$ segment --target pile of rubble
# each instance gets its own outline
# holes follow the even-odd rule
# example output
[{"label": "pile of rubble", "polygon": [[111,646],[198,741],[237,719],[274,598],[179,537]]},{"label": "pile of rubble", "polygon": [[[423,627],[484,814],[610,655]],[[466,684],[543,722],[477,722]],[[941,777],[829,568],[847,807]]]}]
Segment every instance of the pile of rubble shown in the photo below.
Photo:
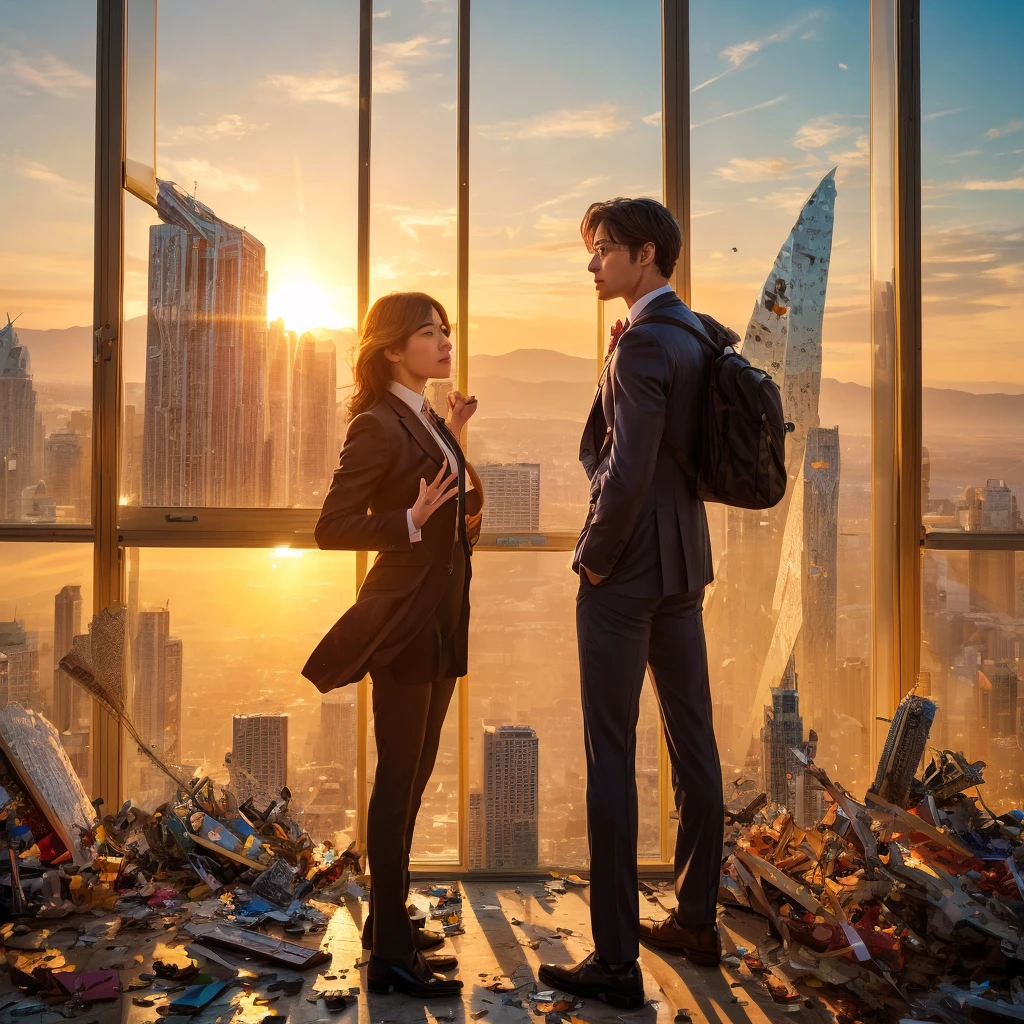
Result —
[{"label": "pile of rubble", "polygon": [[[53,727],[42,717],[13,703],[0,713],[0,928],[11,982],[29,1001],[11,1000],[11,1015],[20,1016],[58,1005],[66,1016],[93,1002],[118,999],[122,991],[153,989],[153,995],[135,997],[142,1006],[165,1002],[171,1012],[193,1012],[210,1003],[238,976],[238,960],[257,960],[299,972],[330,961],[318,942],[307,946],[302,938],[324,934],[330,912],[345,893],[364,899],[360,861],[351,844],[340,850],[330,841],[315,842],[290,815],[288,790],[260,808],[252,798],[238,805],[230,791],[203,777],[178,790],[174,798],[150,812],[127,803],[115,813],[100,814],[102,803],[90,803]],[[121,972],[144,962],[140,955],[92,972],[77,972],[47,938],[73,929],[76,945],[90,946],[120,940],[132,929],[171,932],[188,943],[185,963],[157,962],[125,983]],[[448,902],[443,918],[447,931],[460,917]],[[210,965],[228,980],[210,977]],[[267,933],[274,926],[284,937]]]},{"label": "pile of rubble", "polygon": [[883,1017],[913,1017],[955,1024],[987,1015],[1024,1020],[1024,815],[1019,811],[995,815],[980,797],[964,792],[982,783],[984,765],[947,750],[937,754],[917,777],[936,707],[932,700],[911,694],[903,700],[892,723],[876,777],[863,802],[856,799],[801,752],[795,751],[805,772],[821,786],[827,798],[825,813],[813,827],[799,828],[787,809],[769,804],[764,794],[727,815],[727,852],[719,894],[721,905],[751,910],[768,920],[772,936],[755,950],[725,958],[728,967],[761,978],[777,1003],[801,1003],[795,984],[836,987],[849,997],[848,1018],[862,1020],[867,1011]]}]

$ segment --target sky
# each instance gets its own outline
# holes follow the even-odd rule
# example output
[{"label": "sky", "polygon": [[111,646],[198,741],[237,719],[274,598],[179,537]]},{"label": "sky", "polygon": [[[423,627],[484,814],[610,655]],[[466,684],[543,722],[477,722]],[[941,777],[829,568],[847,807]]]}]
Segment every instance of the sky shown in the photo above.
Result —
[{"label": "sky", "polygon": [[[577,227],[588,202],[614,195],[660,195],[659,2],[602,0],[476,0],[471,21],[470,349],[479,353],[541,346],[587,357],[593,355],[597,308]],[[354,327],[358,5],[354,0],[295,0],[285,21],[271,0],[175,0],[160,6],[156,109],[157,171],[192,190],[219,215],[252,231],[267,247],[270,313],[297,329]],[[823,374],[869,383],[868,3],[844,0],[771,9],[752,0],[691,0],[691,88],[693,304],[740,330],[804,199],[827,170],[838,166],[834,249],[823,341]],[[1024,384],[1021,320],[1024,303],[1024,76],[1014,49],[1024,37],[1024,4],[991,0],[964,18],[962,3],[928,0],[922,16],[923,211],[925,383],[964,387],[995,380]],[[91,316],[95,11],[83,0],[0,0],[0,308],[35,328],[88,324]],[[452,0],[379,0],[375,9],[370,298],[395,289],[427,289],[454,310],[456,20]],[[132,196],[126,199],[125,314],[139,316],[145,307],[147,238],[154,211]],[[145,147],[146,133],[132,134],[129,151]]]}]

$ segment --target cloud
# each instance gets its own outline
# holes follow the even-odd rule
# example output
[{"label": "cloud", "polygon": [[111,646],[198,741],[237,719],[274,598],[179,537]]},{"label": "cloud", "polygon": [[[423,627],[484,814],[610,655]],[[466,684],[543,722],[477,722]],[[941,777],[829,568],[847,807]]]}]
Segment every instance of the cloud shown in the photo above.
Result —
[{"label": "cloud", "polygon": [[867,166],[869,158],[869,140],[867,134],[862,134],[855,140],[854,149],[835,153],[828,153],[828,160],[842,169],[846,169],[852,166]]},{"label": "cloud", "polygon": [[159,177],[168,177],[184,183],[190,188],[193,181],[198,182],[199,191],[226,192],[240,190],[247,193],[255,193],[260,191],[259,180],[249,175],[219,167],[213,166],[208,160],[193,157],[182,160],[166,158],[162,161],[167,169],[161,168]]},{"label": "cloud", "polygon": [[391,60],[402,60],[434,56],[430,49],[448,44],[452,41],[447,38],[436,39],[430,36],[420,35],[408,40],[385,43],[375,47],[376,51]]},{"label": "cloud", "polygon": [[926,122],[942,118],[954,114],[962,112],[970,108],[966,106],[962,106],[958,108],[952,108],[923,115],[922,121]]},{"label": "cloud", "polygon": [[949,187],[966,191],[1011,191],[1024,190],[1024,177],[1005,180],[975,179],[966,180],[961,182],[949,183]]},{"label": "cloud", "polygon": [[322,102],[345,106],[355,106],[358,98],[358,79],[356,74],[340,75],[330,72],[322,72],[303,75],[281,74],[270,75],[264,80],[264,84],[284,91],[290,99],[300,102]]},{"label": "cloud", "polygon": [[923,235],[922,273],[923,295],[926,302],[945,302],[949,307],[943,316],[968,316],[974,313],[1011,309],[1019,304],[1019,296],[1024,277],[1024,234],[1019,229],[987,230],[965,226],[929,231]]},{"label": "cloud", "polygon": [[805,186],[789,186],[764,195],[747,196],[747,202],[756,205],[782,209],[792,216],[798,214],[808,198],[809,192]]},{"label": "cloud", "polygon": [[729,61],[731,66],[723,72],[704,81],[693,88],[691,92],[697,92],[739,69],[749,58],[772,44],[787,40],[799,29],[819,16],[819,11],[810,11],[779,31],[756,40],[750,40],[732,45],[720,52],[719,57]]},{"label": "cloud", "polygon": [[644,116],[641,119],[644,124],[651,126],[660,126],[662,123],[662,111],[659,110]]},{"label": "cloud", "polygon": [[801,126],[797,131],[792,140],[793,147],[803,150],[808,150],[821,148],[851,134],[856,131],[855,127],[842,123],[838,120],[839,114],[814,117]]},{"label": "cloud", "polygon": [[762,157],[758,158],[733,158],[728,165],[716,169],[715,174],[724,179],[735,182],[759,182],[788,177],[794,172],[810,165],[807,161],[794,162],[783,157]]},{"label": "cloud", "polygon": [[530,208],[530,212],[537,212],[548,207],[560,205],[565,202],[581,198],[592,192],[595,186],[605,179],[603,175],[589,177],[581,181],[578,186],[566,192],[543,201]]},{"label": "cloud", "polygon": [[594,107],[575,110],[558,110],[521,119],[477,126],[478,132],[485,138],[499,140],[550,139],[555,138],[606,138],[620,133],[630,128],[630,122],[615,103],[605,103]]},{"label": "cloud", "polygon": [[19,158],[15,164],[15,171],[21,177],[53,186],[65,197],[77,202],[92,203],[94,199],[93,189],[88,185],[68,179],[54,171],[41,162],[28,160]]},{"label": "cloud", "polygon": [[[354,73],[342,75],[332,71],[303,74],[275,74],[265,77],[263,85],[280,90],[291,100],[302,103],[319,102],[353,108],[358,102],[358,76]],[[391,94],[405,91],[409,85],[408,74],[392,60],[373,61],[373,89],[376,94]]]},{"label": "cloud", "polygon": [[392,11],[389,9],[373,13],[373,17],[375,20],[388,18],[392,16]]},{"label": "cloud", "polygon": [[373,205],[377,208],[395,212],[394,220],[401,232],[418,242],[420,238],[418,228],[440,228],[444,237],[451,237],[454,233],[456,222],[456,211],[452,209],[439,209],[435,210],[425,209],[417,210],[413,208],[399,205],[378,203]]},{"label": "cloud", "polygon": [[718,121],[731,118],[745,114],[758,111],[772,107],[786,100],[789,96],[783,95],[770,100],[748,107],[723,113],[712,117],[700,122],[691,124],[691,129],[699,128]]},{"label": "cloud", "polygon": [[839,63],[838,66],[841,70],[847,71],[849,69],[847,64],[843,63]]},{"label": "cloud", "polygon": [[982,151],[983,150],[975,148],[949,155],[942,159],[946,162],[951,162],[960,159],[981,155]]},{"label": "cloud", "polygon": [[71,98],[93,90],[94,79],[46,50],[31,59],[16,50],[9,50],[0,61],[3,77],[14,82],[14,90],[26,96],[41,91],[59,98]]},{"label": "cloud", "polygon": [[1003,125],[992,128],[985,132],[985,137],[989,139],[999,138],[1024,130],[1024,120],[1012,120]]},{"label": "cloud", "polygon": [[202,139],[207,140],[230,139],[239,139],[268,127],[267,123],[259,124],[246,122],[240,114],[225,114],[214,121],[206,124],[181,126],[169,132],[169,141],[176,142],[182,139]]}]

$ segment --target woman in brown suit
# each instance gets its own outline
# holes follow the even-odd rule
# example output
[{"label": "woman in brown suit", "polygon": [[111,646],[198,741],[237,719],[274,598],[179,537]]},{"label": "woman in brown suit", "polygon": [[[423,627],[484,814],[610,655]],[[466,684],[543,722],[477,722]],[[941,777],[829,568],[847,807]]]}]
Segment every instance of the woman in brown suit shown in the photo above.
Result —
[{"label": "woman in brown suit", "polygon": [[371,898],[362,945],[373,949],[367,973],[370,991],[402,991],[417,997],[457,994],[463,984],[434,972],[458,966],[453,957],[424,957],[423,950],[443,944],[443,935],[413,928],[407,909],[410,850],[418,809],[437,754],[441,730],[458,676],[466,674],[472,546],[478,534],[483,497],[479,479],[465,460],[457,438],[477,403],[450,392],[447,424],[436,415],[422,395],[429,378],[449,378],[452,364],[449,320],[441,304],[423,293],[395,293],[379,299],[366,315],[357,355],[350,424],[334,477],[314,532],[319,548],[378,551],[352,608],[337,622],[310,657],[302,672],[324,693],[370,674],[378,766],[368,810],[367,849],[371,867]]}]

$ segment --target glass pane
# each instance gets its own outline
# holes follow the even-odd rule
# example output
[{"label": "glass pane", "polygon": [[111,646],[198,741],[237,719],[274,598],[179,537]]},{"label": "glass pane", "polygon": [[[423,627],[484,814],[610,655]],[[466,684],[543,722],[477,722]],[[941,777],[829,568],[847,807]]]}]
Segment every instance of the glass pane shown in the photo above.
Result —
[{"label": "glass pane", "polygon": [[[786,439],[789,490],[781,504],[763,513],[709,506],[716,579],[705,600],[712,685],[728,802],[744,802],[740,780],[758,774],[771,799],[794,806],[796,786],[771,787],[769,765],[761,765],[762,733],[769,742],[777,688],[798,687],[802,738],[817,741],[816,762],[848,786],[858,763],[842,739],[849,720],[858,714],[842,684],[843,665],[869,659],[870,405],[868,171],[869,38],[868,5],[830,2],[791,12],[766,27],[763,3],[746,0],[731,3],[727,20],[712,0],[693,0],[691,10],[693,306],[735,329],[744,338],[743,353],[779,383],[786,417],[796,428]],[[787,672],[793,654],[796,678]]]},{"label": "glass pane", "polygon": [[[614,57],[627,52],[660,55],[660,4],[651,0],[630,3],[628,20],[581,3],[556,5],[532,0],[513,4],[489,4],[475,11],[472,18],[470,229],[470,390],[481,402],[469,429],[471,460],[508,499],[485,510],[484,531],[515,533],[578,529],[584,518],[589,492],[578,459],[579,439],[592,401],[597,373],[597,300],[578,226],[589,203],[619,195],[661,197],[660,60],[641,61],[621,75]],[[614,90],[595,90],[595,81],[614,82]],[[610,309],[612,319],[625,313]]]},{"label": "glass pane", "polygon": [[935,531],[1020,531],[1020,504],[1024,498],[1024,460],[1016,424],[1024,404],[1024,360],[1018,343],[1024,310],[1024,125],[1019,98],[1024,92],[1024,73],[1016,51],[1024,29],[1024,8],[1016,4],[982,5],[963,23],[962,10],[948,0],[934,0],[921,7],[922,125],[923,430],[930,472],[923,495],[925,523]]},{"label": "glass pane", "polygon": [[[350,686],[324,696],[300,674],[305,659],[355,598],[355,554],[293,549],[222,549],[218,551],[144,548],[128,550],[129,629],[134,671],[133,720],[142,737],[169,764],[180,766],[185,779],[206,774],[242,795],[277,796],[282,784],[293,793],[293,808],[308,819],[313,839],[329,838],[334,830],[354,831],[356,762],[355,689]],[[142,755],[129,756],[126,791],[145,808],[167,799],[165,778]]]},{"label": "glass pane", "polygon": [[284,21],[277,3],[236,0],[215,5],[185,0],[159,6],[156,102],[158,196],[155,209],[130,196],[126,200],[124,401],[125,407],[122,502],[158,506],[320,506],[327,491],[344,431],[343,387],[350,383],[347,354],[355,335],[355,268],[358,5],[292,4]]},{"label": "glass pane", "polygon": [[[583,867],[588,863],[585,760],[575,613],[578,578],[571,572],[569,553],[525,551],[505,552],[479,551],[474,555],[469,673],[470,865],[488,868]],[[650,683],[644,686],[637,736],[636,767],[639,804],[639,858],[660,861],[658,781],[660,722]]]},{"label": "glass pane", "polygon": [[3,127],[5,154],[0,163],[0,218],[4,237],[0,259],[0,522],[90,522],[93,346],[92,328],[95,72],[95,6],[68,0],[44,0],[30,4],[0,0],[0,23],[3,27],[3,72],[0,81],[0,123]]},{"label": "glass pane", "polygon": [[15,701],[44,715],[60,733],[65,748],[88,793],[92,796],[90,745],[93,699],[58,666],[61,658],[71,651],[75,638],[88,638],[92,613],[92,546],[87,544],[9,543],[0,546],[0,564],[7,585],[0,603],[0,709]]},{"label": "glass pane", "polygon": [[1016,624],[1024,615],[1024,564],[1019,553],[1011,551],[925,552],[923,559],[923,631],[920,694],[930,696],[938,706],[929,741],[929,748],[962,752],[968,762],[985,761],[983,799],[998,815],[1019,807],[1024,797],[1023,762],[1020,746],[1019,690],[1020,642]]}]

